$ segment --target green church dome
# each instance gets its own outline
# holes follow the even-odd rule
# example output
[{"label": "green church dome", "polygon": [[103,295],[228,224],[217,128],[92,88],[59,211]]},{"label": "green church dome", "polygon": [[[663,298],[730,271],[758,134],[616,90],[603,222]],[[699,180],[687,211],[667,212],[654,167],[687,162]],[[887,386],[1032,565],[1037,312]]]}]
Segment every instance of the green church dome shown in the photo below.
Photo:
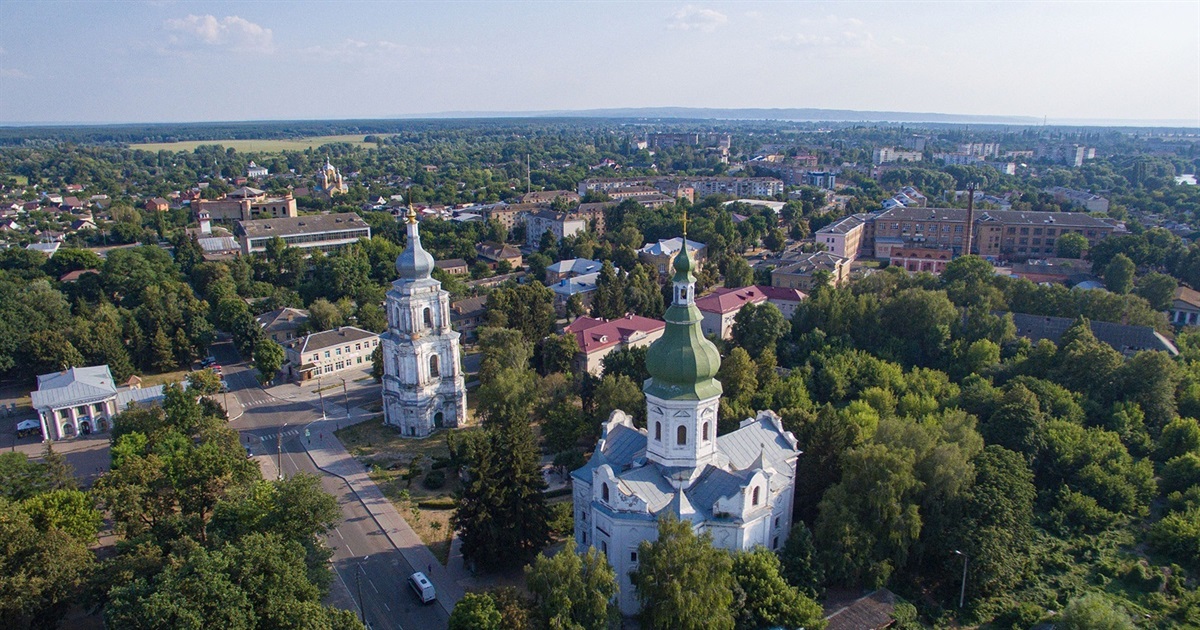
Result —
[{"label": "green church dome", "polygon": [[714,379],[720,367],[720,357],[716,346],[704,337],[701,328],[702,314],[689,297],[680,300],[678,294],[681,290],[692,291],[695,279],[691,273],[691,262],[684,239],[682,250],[673,263],[676,273],[673,281],[677,295],[665,314],[666,325],[663,335],[648,348],[646,358],[647,369],[651,376],[644,389],[646,394],[665,399],[703,399],[720,395],[722,391],[720,383]]}]

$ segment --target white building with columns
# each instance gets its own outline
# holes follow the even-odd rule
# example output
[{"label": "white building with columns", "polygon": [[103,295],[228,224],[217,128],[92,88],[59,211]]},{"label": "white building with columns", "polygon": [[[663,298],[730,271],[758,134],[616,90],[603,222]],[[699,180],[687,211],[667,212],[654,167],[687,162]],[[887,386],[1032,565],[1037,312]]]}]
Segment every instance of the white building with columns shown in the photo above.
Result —
[{"label": "white building with columns", "polygon": [[164,394],[163,384],[143,389],[139,386],[116,387],[108,365],[87,367],[73,367],[61,372],[39,375],[37,379],[38,389],[31,393],[31,405],[38,414],[44,440],[61,440],[94,433],[103,433],[111,430],[113,418],[131,403],[148,404],[160,402]]},{"label": "white building with columns", "polygon": [[449,295],[431,275],[435,260],[421,246],[416,216],[410,207],[407,223],[407,246],[395,261],[399,277],[387,293],[386,304],[388,331],[381,336],[382,354],[384,362],[383,397],[385,423],[397,427],[405,437],[425,437],[438,428],[457,428],[467,422],[466,391],[460,360],[459,333],[451,329]]},{"label": "white building with columns", "polygon": [[601,438],[588,464],[573,472],[576,542],[580,550],[592,546],[604,552],[619,581],[619,609],[629,616],[641,607],[629,576],[638,566],[638,544],[657,538],[657,520],[667,514],[690,524],[697,533],[710,532],[717,547],[745,551],[757,546],[780,550],[790,532],[797,461],[800,454],[795,436],[784,430],[781,419],[769,410],[742,421],[739,430],[716,436],[721,384],[715,378],[721,362],[716,347],[702,334],[702,315],[695,303],[691,255],[685,250],[674,259],[673,300],[665,315],[666,331],[647,350],[646,365],[651,376],[645,383],[648,429],[636,429],[629,415],[615,410],[603,428]]}]

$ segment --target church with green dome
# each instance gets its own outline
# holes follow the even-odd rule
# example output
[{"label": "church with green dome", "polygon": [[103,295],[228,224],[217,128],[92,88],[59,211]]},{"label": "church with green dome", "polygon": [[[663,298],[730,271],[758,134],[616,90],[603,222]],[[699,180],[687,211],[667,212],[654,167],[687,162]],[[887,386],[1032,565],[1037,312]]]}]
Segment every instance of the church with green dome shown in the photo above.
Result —
[{"label": "church with green dome", "polygon": [[744,419],[737,430],[721,436],[716,435],[722,385],[716,378],[721,363],[718,349],[701,332],[702,313],[696,306],[694,264],[684,247],[673,261],[672,300],[665,314],[665,333],[647,349],[646,364],[650,377],[645,383],[647,427],[636,427],[629,413],[614,411],[602,429],[602,435],[588,463],[573,472],[576,544],[581,551],[593,546],[605,553],[619,580],[619,605],[624,615],[637,613],[640,604],[628,574],[638,567],[638,544],[657,537],[657,519],[668,514],[691,524],[697,533],[710,532],[715,545],[732,550],[747,550],[759,545],[774,550],[781,548],[790,532],[797,461],[800,454],[795,437],[784,429],[780,417],[771,411],[760,411],[755,418]]}]

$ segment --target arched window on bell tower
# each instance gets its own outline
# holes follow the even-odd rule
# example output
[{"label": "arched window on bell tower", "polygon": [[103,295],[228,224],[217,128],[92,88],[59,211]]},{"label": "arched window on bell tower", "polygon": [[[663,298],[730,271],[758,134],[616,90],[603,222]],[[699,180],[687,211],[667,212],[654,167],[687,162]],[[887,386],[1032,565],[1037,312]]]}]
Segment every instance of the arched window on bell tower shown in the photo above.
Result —
[{"label": "arched window on bell tower", "polygon": [[677,430],[677,445],[683,446],[687,444],[687,429],[686,425],[680,425]]},{"label": "arched window on bell tower", "polygon": [[439,358],[437,354],[435,354],[430,357],[429,362],[429,373],[431,378],[440,378],[439,363]]},{"label": "arched window on bell tower", "polygon": [[423,310],[423,318],[424,324],[426,329],[432,329],[433,327],[431,311],[429,307],[425,307]]}]

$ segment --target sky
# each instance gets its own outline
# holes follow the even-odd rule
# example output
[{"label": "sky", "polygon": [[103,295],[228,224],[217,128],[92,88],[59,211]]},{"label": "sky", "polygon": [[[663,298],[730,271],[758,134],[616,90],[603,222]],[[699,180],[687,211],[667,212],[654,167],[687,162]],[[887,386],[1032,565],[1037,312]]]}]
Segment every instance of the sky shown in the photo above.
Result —
[{"label": "sky", "polygon": [[534,111],[632,107],[813,108],[1047,117],[1051,122],[1082,119],[1175,121],[1200,127],[1200,0],[1173,2],[880,2],[466,1],[410,2],[381,0],[209,2],[74,0],[4,0],[0,8],[0,122],[9,124],[387,118],[458,111]]}]

